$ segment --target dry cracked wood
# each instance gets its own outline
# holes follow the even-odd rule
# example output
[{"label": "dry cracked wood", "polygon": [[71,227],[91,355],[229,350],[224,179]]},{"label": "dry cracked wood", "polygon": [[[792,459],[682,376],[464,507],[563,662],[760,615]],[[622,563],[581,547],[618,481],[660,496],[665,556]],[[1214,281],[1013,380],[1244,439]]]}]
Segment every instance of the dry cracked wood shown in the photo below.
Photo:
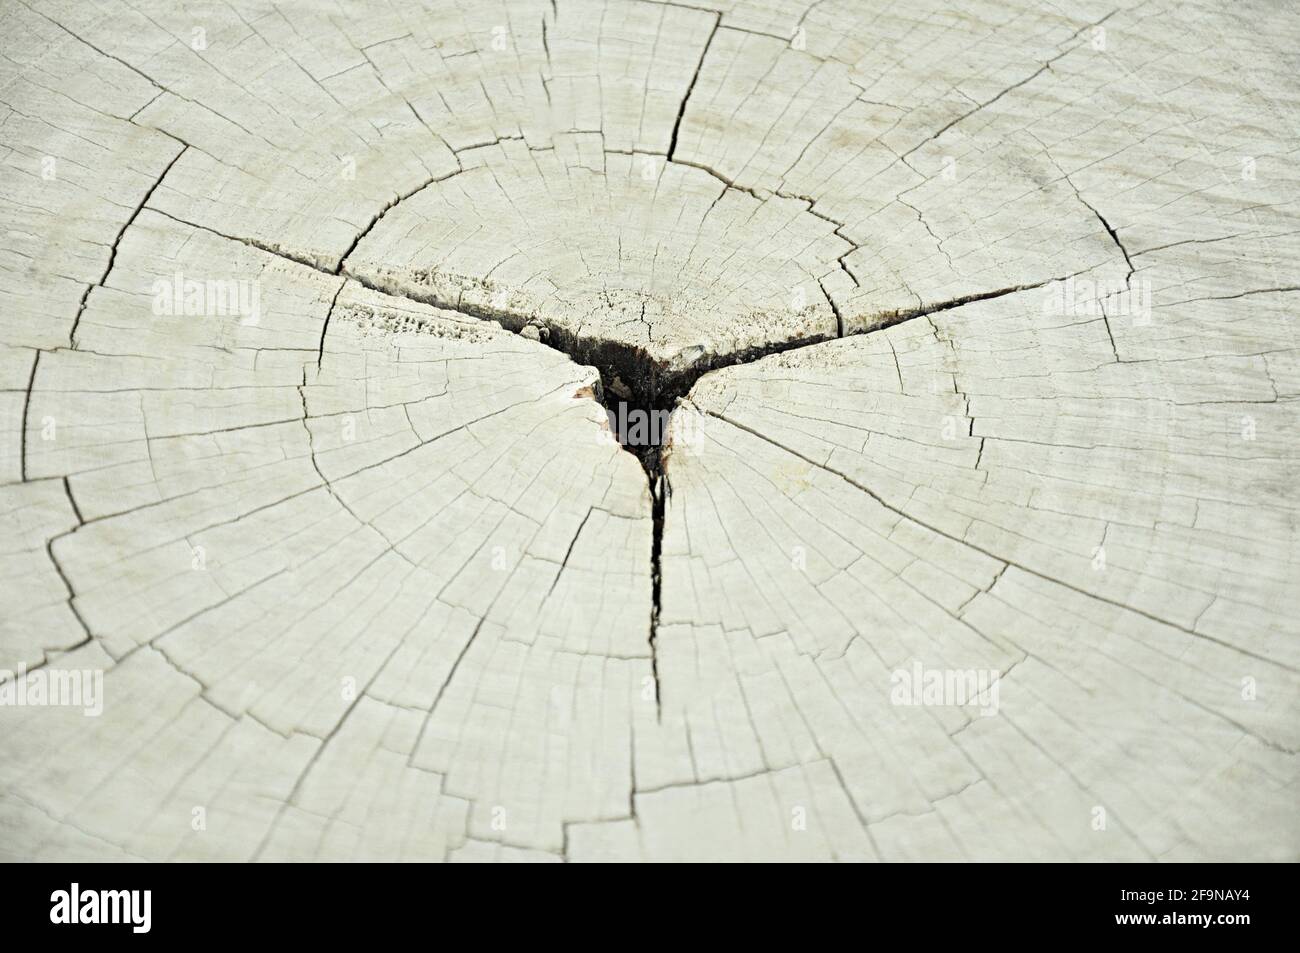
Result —
[{"label": "dry cracked wood", "polygon": [[[1297,401],[1299,397],[1296,14],[1281,4],[1084,3],[641,2],[235,4],[9,2],[0,7],[0,524],[4,524],[0,640],[0,855],[11,858],[573,860],[616,859],[1297,859],[1300,699]],[[669,446],[620,448],[603,409],[673,407]],[[997,689],[978,697],[899,698],[914,672],[993,675]],[[103,673],[97,714],[17,693],[81,673]]]}]

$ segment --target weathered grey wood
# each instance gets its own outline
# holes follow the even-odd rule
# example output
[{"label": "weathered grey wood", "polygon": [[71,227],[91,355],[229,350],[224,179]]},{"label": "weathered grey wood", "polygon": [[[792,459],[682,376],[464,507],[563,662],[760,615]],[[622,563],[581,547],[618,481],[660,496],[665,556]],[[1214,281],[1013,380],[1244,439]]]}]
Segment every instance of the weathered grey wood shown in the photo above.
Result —
[{"label": "weathered grey wood", "polygon": [[[0,704],[0,854],[8,858],[570,860],[619,859],[1297,859],[1298,702],[1297,341],[1296,14],[1275,4],[792,3],[547,2],[240,6],[203,11],[17,0],[0,10],[0,604],[0,670],[102,674],[102,714],[71,706]],[[601,402],[662,400],[681,390],[659,489],[613,439]],[[901,705],[896,674],[997,673],[997,696]]]},{"label": "weathered grey wood", "polygon": [[[1290,488],[1300,473],[1286,443],[1291,412],[1261,359],[1116,362],[1101,318],[1062,326],[1035,291],[954,309],[868,336],[811,347],[706,376],[675,419],[658,652],[667,721],[689,736],[697,761],[677,784],[792,770],[821,754],[840,765],[846,786],[884,857],[1176,858],[1292,855],[1290,799],[1300,727],[1294,639],[1297,549]],[[1001,671],[999,714],[890,705],[891,674],[918,661],[927,668]],[[742,656],[732,680],[693,678],[714,643]],[[1222,321],[1224,301],[1175,306],[1183,323]],[[802,713],[795,744],[754,708]],[[1035,834],[1011,839],[989,838],[989,817],[1016,818]],[[1110,814],[1104,834],[1089,827],[1096,806]],[[1254,440],[1240,437],[1243,416],[1257,421]],[[672,819],[661,819],[667,841],[677,832]],[[1232,299],[1241,318],[1256,304]]]}]

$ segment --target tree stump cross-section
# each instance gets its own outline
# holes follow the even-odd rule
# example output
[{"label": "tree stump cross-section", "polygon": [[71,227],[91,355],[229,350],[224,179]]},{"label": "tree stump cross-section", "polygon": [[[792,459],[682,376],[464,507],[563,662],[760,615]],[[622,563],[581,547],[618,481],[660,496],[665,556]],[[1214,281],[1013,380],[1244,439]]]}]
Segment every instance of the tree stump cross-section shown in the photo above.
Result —
[{"label": "tree stump cross-section", "polygon": [[0,8],[0,539],[0,857],[57,860],[1295,860],[1300,854],[1299,452],[1296,447],[1300,233],[1298,14],[1281,3],[991,2],[556,0],[437,4],[261,2],[230,8],[12,0]]}]

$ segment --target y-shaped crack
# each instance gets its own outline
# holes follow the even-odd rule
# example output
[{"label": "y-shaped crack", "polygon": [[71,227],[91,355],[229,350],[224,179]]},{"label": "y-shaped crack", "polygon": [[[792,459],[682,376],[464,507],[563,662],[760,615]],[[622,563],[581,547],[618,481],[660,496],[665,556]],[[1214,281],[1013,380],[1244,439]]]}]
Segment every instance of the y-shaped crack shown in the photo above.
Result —
[{"label": "y-shaped crack", "polygon": [[[168,217],[335,277],[342,277],[383,295],[418,302],[477,319],[491,321],[518,334],[544,323],[545,332],[530,336],[579,363],[596,367],[601,381],[590,395],[605,407],[622,448],[636,456],[645,473],[652,504],[651,580],[652,602],[648,636],[658,709],[660,694],[656,648],[662,596],[662,552],[666,504],[672,489],[664,470],[663,444],[673,410],[703,374],[728,366],[751,362],[770,355],[828,341],[824,332],[708,356],[683,368],[660,360],[643,347],[623,341],[585,336],[578,330],[543,322],[538,315],[448,298],[435,292],[419,293],[378,281],[350,269],[347,260],[365,235],[399,202],[440,179],[434,179],[401,196],[397,196],[374,216],[332,268],[287,250],[229,235],[159,212]],[[906,310],[853,316],[863,331],[873,331],[977,301],[987,300],[1042,286],[1064,278],[1055,278],[970,294]],[[814,209],[814,198],[777,192],[778,197],[805,201],[810,213],[834,225],[834,232],[851,246],[837,264],[850,275],[843,259],[859,246],[842,231],[844,224]],[[322,324],[317,367],[321,366],[331,318],[343,287],[340,283],[333,296]],[[726,187],[746,192],[763,202],[769,196],[734,185],[709,167],[686,161],[719,179]],[[845,317],[829,294],[825,295],[836,318],[838,337],[846,333]],[[676,146],[676,127],[667,157],[670,162]],[[641,421],[640,427],[626,427],[628,420]],[[1108,224],[1098,215],[1103,226],[1115,237]]]}]

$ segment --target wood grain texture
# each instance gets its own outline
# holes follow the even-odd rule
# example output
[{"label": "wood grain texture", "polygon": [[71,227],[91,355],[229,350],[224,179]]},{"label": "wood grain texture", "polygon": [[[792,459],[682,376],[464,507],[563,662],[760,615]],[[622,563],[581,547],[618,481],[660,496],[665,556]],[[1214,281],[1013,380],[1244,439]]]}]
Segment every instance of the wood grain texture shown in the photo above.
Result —
[{"label": "wood grain texture", "polygon": [[[224,7],[11,0],[0,11],[0,855],[8,859],[801,860],[1297,860],[1300,696],[1297,402],[1300,397],[1297,14],[1283,4],[720,2],[261,3]],[[661,461],[618,446],[604,408],[679,398]],[[102,676],[101,709],[17,701],[19,684],[56,685],[76,672]],[[995,679],[995,692],[899,692],[922,674]]]}]

